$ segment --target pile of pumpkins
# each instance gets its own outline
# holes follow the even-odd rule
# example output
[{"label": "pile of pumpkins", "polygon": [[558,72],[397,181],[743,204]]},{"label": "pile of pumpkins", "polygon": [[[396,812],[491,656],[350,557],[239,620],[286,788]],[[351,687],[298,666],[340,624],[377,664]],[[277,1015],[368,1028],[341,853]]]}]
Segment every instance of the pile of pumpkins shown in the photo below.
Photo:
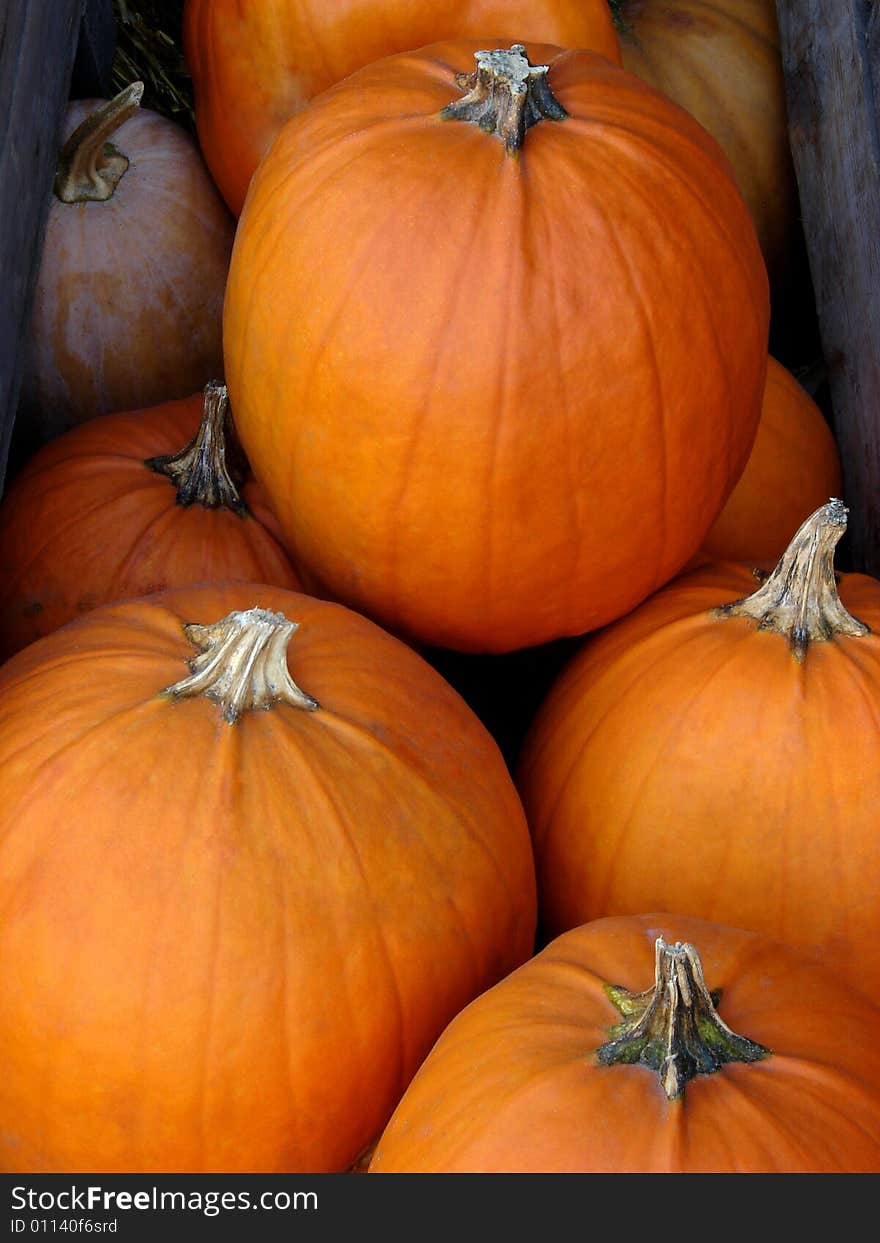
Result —
[{"label": "pile of pumpkins", "polygon": [[[771,300],[785,285],[787,221],[795,212],[772,2],[602,1],[186,0],[183,35],[195,89],[199,144],[140,105],[139,82],[111,101],[71,104],[44,248],[17,433],[30,448],[0,504],[0,962],[0,1166],[13,1171],[863,1171],[880,1169],[880,897],[874,820],[880,789],[880,582],[833,569],[847,517],[834,438],[819,407],[768,351]],[[562,641],[573,653],[532,716],[515,764],[427,655],[440,650],[482,658],[543,650]],[[715,88],[724,92],[726,156],[705,110]],[[756,151],[734,131],[738,119],[770,135]],[[511,712],[528,686],[505,688]]]}]

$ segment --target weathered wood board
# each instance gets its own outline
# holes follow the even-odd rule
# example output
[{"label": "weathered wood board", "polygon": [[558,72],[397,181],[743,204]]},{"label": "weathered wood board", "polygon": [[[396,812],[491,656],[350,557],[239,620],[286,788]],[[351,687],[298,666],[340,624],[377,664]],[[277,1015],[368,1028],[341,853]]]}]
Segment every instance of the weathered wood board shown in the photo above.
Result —
[{"label": "weathered wood board", "polygon": [[790,136],[823,350],[828,373],[836,434],[843,462],[845,500],[850,509],[848,545],[851,567],[880,576],[880,106],[880,5],[873,0],[776,0],[786,83]]},{"label": "weathered wood board", "polygon": [[60,122],[70,93],[72,74],[79,94],[102,95],[108,90],[116,26],[111,0],[1,0],[0,5],[0,490],[3,484],[21,380],[22,348],[27,329],[54,176]]}]

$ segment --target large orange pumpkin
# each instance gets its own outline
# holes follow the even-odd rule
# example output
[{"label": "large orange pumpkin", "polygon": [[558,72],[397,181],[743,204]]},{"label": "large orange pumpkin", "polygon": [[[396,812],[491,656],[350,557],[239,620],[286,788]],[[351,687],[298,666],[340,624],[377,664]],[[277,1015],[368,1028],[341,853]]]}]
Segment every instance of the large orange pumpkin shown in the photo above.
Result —
[{"label": "large orange pumpkin", "polygon": [[523,809],[495,744],[463,702],[412,650],[344,608],[270,586],[202,587],[101,608],[19,653],[0,670],[0,763],[4,778],[0,828],[0,952],[4,985],[0,993],[0,1168],[18,1171],[342,1171],[375,1138],[439,1031],[462,1006],[532,953],[535,918],[534,870]]},{"label": "large orange pumpkin", "polygon": [[616,13],[623,65],[669,96],[698,119],[720,143],[731,162],[739,185],[752,214],[775,290],[782,290],[789,276],[798,230],[798,195],[789,143],[785,89],[774,0],[611,0]]},{"label": "large orange pumpkin", "polygon": [[876,808],[880,803],[880,582],[862,574],[843,574],[837,594],[832,553],[846,526],[846,508],[833,499],[804,522],[774,572],[758,587],[747,568],[729,564],[697,570],[666,587],[633,613],[587,643],[562,674],[537,714],[522,751],[518,780],[534,838],[543,924],[550,935],[602,916],[665,908],[733,924],[830,955],[835,970],[880,999],[880,870],[877,866]]},{"label": "large orange pumpkin", "polygon": [[58,437],[40,449],[17,476],[0,505],[0,659],[100,604],[196,583],[228,580],[266,582],[296,590],[301,586],[280,542],[275,522],[255,481],[243,482],[235,454],[227,452],[228,406],[225,386],[211,382],[204,393],[142,411],[101,416]]},{"label": "large orange pumpkin", "polygon": [[744,931],[678,915],[655,914],[594,921],[569,932],[471,1004],[449,1024],[402,1098],[373,1155],[369,1172],[741,1173],[880,1172],[880,1063],[876,1057],[880,1010],[829,973],[788,947]]},{"label": "large orange pumpkin", "polygon": [[42,252],[31,320],[16,433],[28,448],[98,414],[136,409],[187,396],[222,373],[221,311],[234,225],[191,136],[168,118],[138,107],[144,84],[135,83],[110,101],[80,100],[69,104],[63,127],[64,138]]},{"label": "large orange pumpkin", "polygon": [[830,496],[838,496],[842,488],[841,464],[834,436],[820,408],[788,370],[770,356],[758,433],[744,472],[702,545],[701,554],[709,559],[743,561],[751,565],[772,568],[785,551],[791,536],[805,514],[814,510]]},{"label": "large orange pumpkin", "polygon": [[517,49],[484,52],[458,41],[378,61],[328,91],[290,121],[259,168],[237,232],[223,313],[227,381],[245,451],[272,504],[304,581],[413,638],[458,650],[508,651],[595,628],[628,610],[679,570],[698,547],[744,466],[756,432],[766,369],[768,310],[766,275],[748,212],[717,144],[692,118],[635,78],[595,54],[536,46],[527,58]]},{"label": "large orange pumpkin", "polygon": [[539,40],[564,46],[591,48],[620,63],[620,53],[607,0],[275,0],[187,0],[184,10],[184,47],[194,86],[196,118],[201,146],[213,175],[233,213],[240,213],[253,171],[284,123],[316,94],[373,60],[448,38]]}]

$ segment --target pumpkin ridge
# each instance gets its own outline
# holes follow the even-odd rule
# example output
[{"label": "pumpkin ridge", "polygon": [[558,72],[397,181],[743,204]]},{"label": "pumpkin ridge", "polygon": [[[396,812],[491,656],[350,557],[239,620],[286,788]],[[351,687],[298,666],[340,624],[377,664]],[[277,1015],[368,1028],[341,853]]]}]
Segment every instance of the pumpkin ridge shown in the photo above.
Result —
[{"label": "pumpkin ridge", "polygon": [[[412,465],[418,455],[426,423],[430,423],[432,400],[441,367],[455,343],[441,330],[437,348],[430,350],[423,397],[417,406],[416,416],[410,432],[407,451],[402,461],[394,502],[388,508],[387,512],[393,516],[402,513],[413,483]],[[451,281],[447,306],[443,322],[448,322],[460,300],[468,291],[467,282],[461,278],[470,270],[476,270],[474,258],[482,239],[476,229],[471,232],[466,246],[460,251],[456,267],[455,279]],[[400,537],[402,533],[400,523],[394,521],[389,532],[389,562],[387,596],[391,609],[398,614],[400,597],[399,568],[401,561]],[[488,179],[478,202],[474,205],[473,214],[478,221],[483,216],[498,184]],[[417,200],[421,194],[415,193],[413,197]]]},{"label": "pumpkin ridge", "polygon": [[[776,1075],[791,1075],[797,1082],[797,1091],[812,1098],[821,1109],[825,1103],[825,1097],[819,1089],[818,1079],[822,1081],[822,1086],[838,1084],[842,1081],[870,1088],[870,1082],[848,1068],[842,1068],[829,1060],[795,1055],[785,1055],[778,1058]],[[848,1114],[848,1121],[860,1133],[876,1143],[880,1140],[880,1125],[872,1130],[859,1118],[853,1114]]]},{"label": "pumpkin ridge", "polygon": [[[848,817],[845,813],[829,819],[826,823],[833,830],[828,839],[829,850],[833,852],[833,861],[828,870],[828,883],[830,888],[832,878],[846,877],[851,868],[843,866],[852,857],[852,849],[847,840]],[[842,655],[841,668],[848,671],[852,685],[873,719],[876,729],[880,734],[880,707],[873,696],[868,695],[856,656],[861,650],[861,643],[844,643],[834,645]],[[844,891],[835,905],[840,928],[849,944],[855,943],[858,939],[851,927],[851,903],[847,900],[848,885],[838,880],[835,885]],[[833,769],[826,773],[826,780],[830,774],[832,797],[838,809],[847,809],[846,795],[840,793]],[[821,719],[830,745],[834,745],[836,739],[834,710],[829,710]],[[835,694],[828,708],[833,709],[840,700]],[[806,661],[800,669],[803,676],[807,676]]]},{"label": "pumpkin ridge", "polygon": [[[396,1031],[397,1038],[393,1043],[395,1051],[395,1066],[390,1078],[396,1083],[404,1082],[409,1050],[405,1041],[407,1034],[399,983],[387,939],[387,930],[379,909],[358,842],[358,831],[352,823],[351,815],[335,796],[332,784],[322,765],[310,762],[303,746],[301,731],[293,731],[286,723],[285,733],[296,738],[293,744],[300,759],[300,778],[304,776],[323,803],[330,808],[332,819],[339,837],[343,841],[366,900],[377,914],[375,928],[378,933],[376,940],[380,947],[389,985],[388,993],[394,998]],[[325,724],[333,714],[326,710],[314,721]],[[432,800],[436,798],[436,793],[429,790]],[[460,925],[464,931],[464,920],[459,920]]]},{"label": "pumpkin ridge", "polygon": [[[119,719],[128,715],[135,716],[155,709],[158,701],[151,699],[125,704],[89,726],[44,756],[31,771],[35,778],[31,785],[18,796],[15,804],[17,815],[26,814],[29,808],[38,801],[43,789],[43,778],[49,778],[48,771],[81,747],[90,746],[100,732],[110,726],[112,731],[119,730]],[[51,721],[46,723],[45,733],[35,740],[26,743],[3,759],[6,765],[28,751],[36,743],[52,733],[53,725]],[[104,763],[112,764],[117,762],[117,753],[108,752]],[[37,853],[32,852],[32,867],[44,861]],[[50,826],[49,838],[56,828],[62,831],[64,826],[59,823]],[[86,662],[94,653],[84,653]]]},{"label": "pumpkin ridge", "polygon": [[[121,498],[133,495],[135,491],[146,490],[150,487],[150,481],[138,482],[133,481],[131,487],[122,488],[112,497],[103,496],[92,505],[70,517],[68,521],[54,530],[51,537],[53,541],[61,540],[84,522],[101,512],[108,503],[112,503]],[[36,540],[28,546],[28,559],[16,568],[15,577],[6,579],[3,585],[2,595],[7,595],[9,586],[14,587],[21,580],[45,554],[49,546],[48,538],[41,543]],[[66,482],[60,485],[60,490],[67,491],[70,485]],[[40,534],[39,530],[34,530],[35,537]],[[47,489],[46,496],[51,495],[51,491]]]},{"label": "pumpkin ridge", "polygon": [[[605,704],[600,715],[590,722],[589,729],[584,733],[572,758],[570,767],[566,774],[557,784],[553,799],[543,805],[541,822],[532,825],[537,839],[555,819],[556,811],[565,794],[567,787],[574,778],[583,756],[595,733],[614,712],[618,710],[625,699],[644,679],[644,669],[639,667],[639,662],[635,661],[637,672],[622,690],[617,690],[612,701]],[[685,629],[689,628],[695,631],[691,638],[697,640],[701,639],[692,616],[679,619],[638,638],[632,649],[634,654],[646,644],[654,643],[661,648],[654,660],[654,664],[671,659],[676,659],[686,638],[679,639],[674,652],[670,653],[667,633],[670,626],[676,626],[681,622],[685,623]],[[528,782],[528,771],[524,767],[520,778]],[[544,746],[549,750],[553,745],[552,740],[547,739]]]},{"label": "pumpkin ridge", "polygon": [[[300,387],[311,385],[311,379],[321,365],[337,325],[345,313],[349,300],[357,291],[360,275],[371,263],[376,241],[389,227],[388,213],[379,213],[378,221],[368,237],[362,238],[359,258],[352,257],[348,265],[346,295],[339,297],[332,311],[326,318],[312,351],[308,374],[300,381]],[[256,330],[255,318],[252,313],[253,301],[257,294],[257,287],[263,274],[275,265],[279,248],[284,244],[283,228],[279,237],[272,245],[265,247],[266,258],[251,282],[248,310],[244,331],[246,340],[249,333]],[[295,438],[289,447],[286,461],[291,464],[297,457],[297,446]],[[295,512],[297,504],[297,497],[291,491],[290,508]],[[302,437],[306,432],[305,421],[301,420],[299,424],[299,433]],[[276,444],[275,459],[282,462],[281,447]],[[291,548],[296,548],[296,533],[294,529],[290,537]],[[287,326],[287,336],[295,340],[296,333]],[[247,446],[244,442],[244,437],[240,436],[247,454]],[[288,176],[292,177],[297,173],[295,168]],[[413,198],[418,198],[418,194],[414,192]],[[290,468],[288,464],[287,471],[289,477]],[[394,204],[388,211],[393,212]]]},{"label": "pumpkin ridge", "polygon": [[[495,525],[492,519],[495,506],[496,481],[501,454],[501,438],[504,427],[509,421],[508,412],[511,404],[510,387],[510,355],[519,353],[511,344],[513,333],[512,316],[504,316],[495,363],[494,396],[491,404],[492,414],[487,424],[486,482],[482,491],[483,497],[485,541],[483,549],[483,572],[485,584],[485,599],[491,609],[497,596],[495,583],[498,567],[499,555],[496,548]],[[524,209],[525,200],[521,178],[516,178],[516,206],[513,212],[520,244],[527,224],[527,214]],[[513,262],[505,265],[505,304],[515,304],[518,299],[511,297],[518,268]],[[489,185],[497,188],[499,182],[492,181]]]},{"label": "pumpkin ridge", "polygon": [[[325,710],[321,721],[331,734],[335,730],[344,732],[347,736],[358,738],[359,742],[390,756],[398,767],[426,793],[432,801],[437,800],[426,775],[412,763],[404,761],[401,756],[393,751],[384,740],[372,734],[362,725],[332,710]],[[476,822],[465,815],[468,809],[460,807],[456,818],[465,833],[478,843],[505,891],[510,891],[504,873],[495,854],[490,850]]]},{"label": "pumpkin ridge", "polygon": [[[609,894],[612,890],[615,877],[624,863],[623,857],[625,840],[635,821],[642,796],[660,767],[668,757],[667,741],[680,729],[681,720],[708,691],[714,681],[739,659],[742,653],[743,638],[740,644],[734,644],[728,655],[716,665],[712,666],[708,676],[699,688],[677,705],[676,719],[667,722],[668,728],[659,738],[659,729],[655,734],[656,752],[654,760],[643,768],[636,785],[630,787],[628,791],[631,795],[628,813],[622,817],[613,848],[607,852],[608,863],[604,871],[602,888],[593,905],[595,910],[603,913],[609,911]],[[719,862],[719,876],[723,875],[733,844],[729,837],[724,840],[725,850]],[[680,657],[681,647],[673,651],[668,651],[667,656],[674,664]],[[656,898],[652,904],[663,906],[663,898]],[[614,706],[621,708],[623,704],[619,703]]]},{"label": "pumpkin ridge", "polygon": [[709,3],[705,0],[689,0],[691,6],[706,10],[718,20],[744,32],[764,45],[774,55],[778,55],[778,49],[774,44],[772,40],[768,38],[759,24],[750,23],[740,13],[734,14],[727,10],[719,10],[715,4]]},{"label": "pumpkin ridge", "polygon": [[[550,196],[545,196],[536,201],[533,197],[524,199],[526,206],[524,233],[537,254],[545,256],[544,271],[551,292],[548,302],[553,318],[551,337],[554,343],[556,360],[555,376],[559,385],[558,408],[564,411],[565,449],[562,456],[565,472],[565,486],[559,490],[568,499],[572,525],[575,530],[587,529],[583,521],[582,480],[574,475],[574,447],[578,441],[572,430],[572,421],[579,404],[577,398],[572,396],[567,370],[563,364],[562,345],[563,336],[557,254],[554,250],[555,233],[551,226],[553,206]],[[576,548],[573,557],[569,556],[570,571],[566,576],[567,590],[564,602],[565,615],[571,616],[575,592],[575,583],[581,580],[581,564],[588,553],[585,541]],[[529,225],[529,206],[532,210],[532,219],[538,216],[542,240],[539,245],[535,224]]]},{"label": "pumpkin ridge", "polygon": [[[658,583],[662,580],[665,547],[668,541],[669,527],[668,497],[669,491],[669,455],[666,429],[667,423],[663,389],[656,346],[653,336],[653,326],[640,285],[638,274],[629,260],[624,246],[618,236],[614,221],[598,199],[594,199],[592,206],[604,224],[605,237],[618,258],[620,268],[631,294],[631,303],[637,310],[642,330],[641,339],[649,358],[654,394],[654,409],[656,417],[653,421],[658,427],[659,452],[655,455],[659,471],[659,486],[660,502],[657,508],[659,517],[660,537],[655,558],[657,568],[653,580]],[[633,182],[623,174],[619,164],[613,172],[627,183],[632,193]],[[634,197],[638,197],[639,191],[636,185]]]},{"label": "pumpkin ridge", "polygon": [[[637,161],[648,155],[666,174],[671,173],[689,193],[693,202],[699,204],[701,213],[724,241],[727,251],[733,258],[741,274],[741,283],[746,287],[753,302],[754,322],[761,323],[761,311],[754,299],[754,281],[741,252],[740,239],[734,237],[727,225],[727,216],[712,210],[712,205],[704,196],[701,185],[691,176],[676,173],[668,158],[665,146],[650,144],[635,130],[619,122],[614,122],[614,128],[627,136],[627,143],[618,145],[638,148]],[[741,203],[744,216],[754,230],[745,202],[736,186],[731,173],[731,197],[736,197]],[[702,158],[706,159],[705,152],[690,139],[689,144],[693,150],[701,152]],[[713,138],[714,143],[729,169],[729,161]],[[763,283],[765,290],[767,284],[765,275]],[[605,140],[612,143],[611,137]]]},{"label": "pumpkin ridge", "polygon": [[186,298],[184,287],[177,281],[171,279],[167,270],[161,269],[148,249],[142,253],[142,266],[150,273],[153,287],[157,292],[161,291],[164,296],[166,307],[171,304],[167,312],[174,315],[183,333],[188,325],[193,336],[197,334],[199,323],[198,309]]},{"label": "pumpkin ridge", "polygon": [[144,542],[151,533],[157,545],[161,543],[162,538],[167,532],[164,528],[173,527],[175,511],[165,507],[157,497],[157,506],[154,513],[148,513],[131,544],[129,551],[116,568],[110,583],[110,588],[115,596],[118,590],[115,584],[124,582],[130,567],[143,555]]},{"label": "pumpkin ridge", "polygon": [[[704,320],[714,341],[728,407],[732,413],[734,406],[734,387],[731,383],[727,361],[727,352],[724,348],[713,311],[713,307],[702,285],[697,283],[699,296],[706,310]],[[633,196],[640,196],[649,215],[653,210],[651,202],[644,194],[637,179],[633,180],[629,175],[629,163],[634,157],[633,151],[627,149],[629,139],[633,140],[635,146],[645,150],[645,144],[636,133],[623,126],[617,126],[628,134],[628,142],[622,146],[628,158],[628,163],[618,162],[613,170],[618,179],[627,183]],[[750,279],[740,256],[738,247],[733,245],[730,235],[725,231],[723,236],[729,250],[735,253],[738,266],[751,296],[755,296]],[[733,455],[731,431],[737,425],[732,417],[722,424],[727,433],[725,440],[725,456],[728,474]],[[700,203],[703,216],[709,213],[701,193],[692,186],[690,181],[682,178],[682,182]],[[666,174],[670,171],[670,165],[658,149],[655,159]]]},{"label": "pumpkin ridge", "polygon": [[[815,1168],[815,1162],[810,1153],[803,1145],[800,1135],[796,1129],[783,1124],[781,1120],[769,1110],[762,1109],[738,1074],[732,1074],[725,1077],[725,1087],[756,1120],[758,1124],[748,1132],[755,1143],[760,1142],[763,1149],[769,1153],[783,1149],[794,1152],[800,1157],[805,1169]],[[779,1066],[784,1059],[774,1056],[774,1074],[779,1074]],[[827,1161],[827,1150],[823,1150],[823,1156]]]},{"label": "pumpkin ridge", "polygon": [[[305,158],[298,156],[291,168],[266,189],[261,187],[259,210],[259,219],[271,220],[276,218],[276,212],[271,209],[274,201],[283,194],[290,181],[300,179],[308,168],[320,162],[321,157],[327,155],[332,156],[343,146],[363,140],[367,144],[355,151],[345,163],[334,165],[332,172],[324,181],[310,187],[310,197],[299,201],[300,208],[313,200],[319,204],[327,186],[360,160],[374,154],[371,146],[365,141],[386,130],[397,132],[411,122],[414,129],[424,128],[425,122],[431,121],[431,114],[418,113],[401,117],[397,115],[379,117],[355,130],[347,128],[333,132],[321,142],[310,148]],[[281,221],[277,227],[278,236],[282,239],[287,231]],[[261,182],[265,177],[260,169]],[[255,209],[249,208],[251,214]]]}]

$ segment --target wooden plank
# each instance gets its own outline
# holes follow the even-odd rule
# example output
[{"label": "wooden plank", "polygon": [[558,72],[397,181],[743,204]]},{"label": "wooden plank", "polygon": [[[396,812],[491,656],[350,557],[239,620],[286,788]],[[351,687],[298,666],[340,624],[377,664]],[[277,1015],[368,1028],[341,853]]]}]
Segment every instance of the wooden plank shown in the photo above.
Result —
[{"label": "wooden plank", "polygon": [[83,0],[4,0],[0,5],[0,291],[0,487],[5,474],[10,438],[21,381],[22,347],[28,323],[36,274],[51,194],[60,122],[67,100]]},{"label": "wooden plank", "polygon": [[880,136],[880,21],[871,0],[776,0],[786,85],[791,145],[799,189],[805,235],[833,409],[834,425],[843,460],[844,498],[850,509],[849,558],[852,567],[880,576]]},{"label": "wooden plank", "polygon": [[115,93],[112,86],[112,67],[116,44],[117,31],[113,0],[86,0],[81,21],[71,83],[70,99],[109,98]]}]

